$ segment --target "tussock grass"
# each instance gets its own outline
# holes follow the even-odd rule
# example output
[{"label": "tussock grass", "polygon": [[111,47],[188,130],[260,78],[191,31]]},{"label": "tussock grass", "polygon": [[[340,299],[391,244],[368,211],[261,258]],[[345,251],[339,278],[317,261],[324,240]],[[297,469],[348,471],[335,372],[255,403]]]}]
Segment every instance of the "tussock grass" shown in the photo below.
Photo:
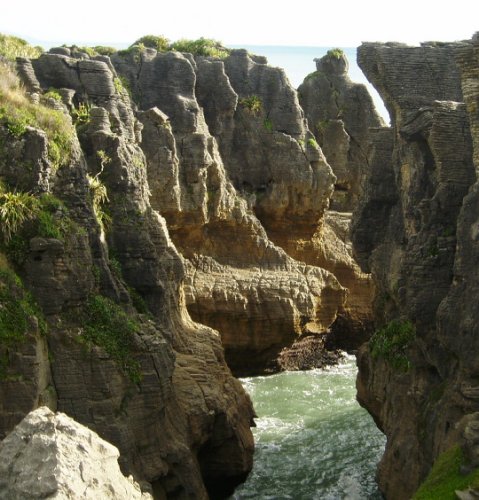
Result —
[{"label": "tussock grass", "polygon": [[36,46],[32,46],[22,39],[14,36],[0,34],[0,55],[11,61],[15,61],[16,57],[37,58],[43,53],[43,48]]},{"label": "tussock grass", "polygon": [[0,124],[4,125],[13,137],[19,138],[26,133],[28,125],[45,131],[48,138],[48,152],[53,168],[56,169],[68,163],[70,156],[73,133],[73,129],[70,119],[60,111],[49,108],[41,104],[36,104],[30,100],[11,66],[0,62]]}]

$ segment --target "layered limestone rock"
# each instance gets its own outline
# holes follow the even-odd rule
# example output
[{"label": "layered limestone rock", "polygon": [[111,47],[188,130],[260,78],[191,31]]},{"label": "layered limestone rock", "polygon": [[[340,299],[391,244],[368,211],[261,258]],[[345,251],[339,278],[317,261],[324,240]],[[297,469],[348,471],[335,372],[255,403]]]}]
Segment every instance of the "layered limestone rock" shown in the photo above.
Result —
[{"label": "layered limestone rock", "polygon": [[[40,89],[58,88],[62,101],[54,104],[60,114],[70,111],[76,122],[69,149],[60,167],[52,168],[50,142],[29,144],[30,127],[13,135],[8,116],[4,116],[0,129],[10,136],[5,148],[10,164],[0,166],[7,190],[16,186],[12,172],[21,172],[22,189],[35,185],[39,203],[47,203],[48,213],[39,222],[23,227],[15,241],[26,243],[18,249],[3,241],[7,254],[41,308],[30,316],[45,315],[49,330],[40,345],[34,328],[23,327],[25,335],[7,350],[6,376],[0,381],[2,393],[2,436],[29,411],[42,403],[41,395],[49,388],[51,403],[119,448],[121,470],[153,485],[155,497],[207,498],[207,491],[225,494],[248,474],[252,464],[253,442],[249,428],[253,415],[252,403],[226,365],[218,333],[191,321],[184,304],[184,263],[169,236],[164,219],[150,206],[145,157],[141,148],[141,125],[134,115],[131,102],[108,58],[78,59],[64,52],[45,54],[31,64]],[[37,168],[23,169],[22,156],[13,154],[18,151],[31,155]],[[29,390],[22,405],[15,403],[15,395]],[[40,224],[47,219],[47,229]]]},{"label": "layered limestone rock", "polygon": [[138,484],[122,475],[118,464],[119,450],[102,439],[98,435],[62,413],[55,414],[46,407],[41,407],[29,413],[0,444],[0,497],[12,499],[30,498],[35,499],[47,498],[66,499],[116,499],[120,500],[141,499],[153,499],[149,493],[142,493]]},{"label": "layered limestone rock", "polygon": [[[302,336],[324,334],[342,324],[351,331],[364,331],[363,305],[370,302],[366,296],[345,305],[346,281],[355,298],[354,281],[359,275],[348,248],[346,221],[341,214],[325,213],[336,179],[307,126],[295,92],[280,69],[268,67],[265,60],[237,50],[223,60],[139,48],[105,56],[90,57],[83,52],[65,47],[53,50],[34,61],[18,60],[18,68],[33,102],[45,104],[68,121],[64,128],[72,131],[72,139],[63,141],[36,122],[24,129],[2,114],[0,132],[3,146],[0,173],[8,192],[27,191],[34,194],[41,210],[10,244],[4,238],[2,250],[40,306],[25,315],[40,323],[44,314],[49,329],[44,339],[34,327],[24,327],[20,343],[0,353],[7,360],[0,388],[7,395],[0,420],[2,436],[28,411],[47,401],[119,448],[122,471],[150,484],[158,498],[225,496],[251,469],[253,445],[250,427],[254,413],[249,399],[226,365],[221,339],[230,365],[241,373],[274,368],[280,350]],[[16,406],[10,399],[17,393],[25,394],[25,400]],[[344,342],[355,348],[363,337],[357,335]],[[191,321],[186,305],[193,317],[209,327]]]},{"label": "layered limestone rock", "polygon": [[[410,497],[424,479],[438,456],[452,445],[461,443],[461,420],[478,409],[477,386],[477,310],[473,293],[477,292],[475,227],[477,216],[477,113],[479,69],[477,36],[471,43],[427,43],[417,48],[396,44],[363,44],[358,51],[358,63],[381,94],[391,115],[393,129],[375,129],[369,161],[370,169],[365,187],[365,193],[353,225],[353,242],[363,269],[372,272],[376,285],[375,318],[378,326],[388,325],[373,342],[370,349],[362,348],[358,360],[358,400],[368,409],[388,438],[386,450],[379,467],[378,478],[380,486],[387,498],[398,499]],[[407,320],[414,326],[415,339],[398,337],[398,324],[410,331]]]},{"label": "layered limestone rock", "polygon": [[347,293],[330,272],[296,262],[270,240],[262,225],[280,225],[284,232],[293,225],[305,227],[320,219],[327,204],[334,178],[318,147],[303,146],[309,135],[296,96],[281,70],[268,67],[263,60],[250,58],[245,51],[235,51],[224,60],[215,60],[174,53],[158,53],[152,50],[115,55],[112,60],[117,70],[127,79],[140,108],[139,117],[143,124],[142,145],[146,158],[152,206],[165,216],[173,241],[186,259],[186,301],[193,318],[220,330],[228,363],[236,373],[251,373],[274,367],[277,353],[305,333],[324,333],[335,320]]},{"label": "layered limestone rock", "polygon": [[[295,259],[330,271],[348,291],[347,302],[338,308],[338,316],[332,326],[333,336],[330,340],[332,346],[353,350],[368,337],[371,318],[372,283],[369,277],[360,271],[351,256],[351,249],[347,235],[348,218],[340,214],[325,211],[328,205],[326,200],[331,194],[331,176],[327,177],[328,172],[326,160],[308,127],[297,97],[281,69],[269,67],[240,50],[232,53],[224,62],[224,66],[219,62],[204,61],[198,64],[197,96],[204,109],[208,125],[218,141],[227,172],[236,188],[246,199],[264,226],[270,239]],[[238,105],[234,107],[234,93],[238,97]],[[367,112],[374,113],[371,105]]]},{"label": "layered limestone rock", "polygon": [[371,306],[374,294],[374,288],[370,275],[361,271],[353,258],[349,233],[352,212],[357,205],[363,183],[363,178],[368,169],[368,153],[372,140],[370,131],[384,124],[376,111],[370,95],[364,85],[352,82],[348,75],[348,60],[339,48],[330,51],[320,59],[315,59],[317,70],[306,77],[298,91],[299,100],[314,136],[324,153],[336,176],[335,188],[330,205],[334,210],[328,212],[323,222],[318,228],[311,240],[290,241],[288,247],[291,255],[310,264],[321,266],[333,273],[348,291],[348,297],[332,329],[331,343],[344,349],[353,349],[369,338],[372,325],[372,313]]},{"label": "layered limestone rock", "polygon": [[344,53],[339,49],[333,49],[320,59],[315,59],[316,71],[307,76],[298,89],[299,102],[304,110],[308,123],[336,176],[335,189],[331,202],[331,209],[348,212],[354,211],[360,192],[361,180],[366,169],[368,149],[370,141],[369,129],[384,126],[383,121],[376,111],[371,97],[365,85],[352,82],[348,74],[349,63]]}]

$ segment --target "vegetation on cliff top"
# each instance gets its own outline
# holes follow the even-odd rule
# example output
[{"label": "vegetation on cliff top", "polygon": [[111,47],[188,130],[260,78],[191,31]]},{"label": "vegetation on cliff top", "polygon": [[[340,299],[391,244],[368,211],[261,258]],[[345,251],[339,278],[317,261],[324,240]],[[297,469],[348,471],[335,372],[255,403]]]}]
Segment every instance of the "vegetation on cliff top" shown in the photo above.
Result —
[{"label": "vegetation on cliff top", "polygon": [[431,471],[414,496],[412,500],[435,500],[439,499],[444,500],[453,500],[457,498],[455,491],[462,491],[468,488],[479,488],[479,469],[475,469],[467,474],[461,473],[461,466],[463,466],[465,461],[462,449],[458,446],[454,446],[440,455],[436,460]]},{"label": "vegetation on cliff top", "polygon": [[130,53],[143,50],[146,48],[152,48],[160,52],[173,51],[188,53],[195,55],[221,58],[225,58],[230,54],[231,50],[223,46],[221,42],[213,39],[209,39],[202,37],[196,40],[182,39],[172,42],[163,36],[147,35],[136,40],[128,49],[119,52],[120,56]]},{"label": "vegetation on cliff top", "polygon": [[339,48],[334,48],[329,50],[328,49],[327,56],[340,60],[345,55],[343,50]]},{"label": "vegetation on cliff top", "polygon": [[8,60],[13,61],[18,57],[33,58],[39,57],[44,50],[38,46],[32,46],[24,40],[18,37],[0,34],[0,55],[4,57]]},{"label": "vegetation on cliff top", "polygon": [[21,138],[27,131],[29,126],[43,130],[46,134],[48,139],[48,156],[54,169],[68,163],[70,156],[73,133],[73,129],[69,118],[62,112],[48,107],[40,103],[38,104],[31,101],[21,85],[17,76],[9,65],[0,62],[0,125],[4,126],[12,138]]}]

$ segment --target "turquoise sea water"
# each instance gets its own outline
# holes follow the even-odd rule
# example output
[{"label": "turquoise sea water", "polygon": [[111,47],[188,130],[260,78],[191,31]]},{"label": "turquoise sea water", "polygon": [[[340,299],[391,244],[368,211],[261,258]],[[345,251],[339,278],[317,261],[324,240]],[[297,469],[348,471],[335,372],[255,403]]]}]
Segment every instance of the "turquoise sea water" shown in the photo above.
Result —
[{"label": "turquoise sea water", "polygon": [[258,500],[343,500],[382,499],[374,479],[376,467],[384,448],[385,438],[377,428],[369,415],[355,400],[355,383],[356,369],[353,356],[349,356],[341,365],[324,370],[316,370],[301,372],[287,372],[265,377],[250,377],[242,380],[254,403],[258,417],[254,431],[256,446],[253,470],[248,479],[231,498],[235,500],[253,499]]},{"label": "turquoise sea water", "polygon": [[[254,54],[266,56],[270,65],[283,68],[285,71],[293,87],[297,88],[308,74],[316,70],[314,59],[323,57],[332,47],[311,47],[289,46],[269,46],[241,45],[233,48],[244,48]],[[359,83],[364,83],[367,87],[373,98],[376,108],[387,124],[389,124],[389,116],[384,104],[379,95],[363,74],[356,62],[356,48],[352,47],[342,47],[349,61],[349,74],[352,80]]]}]

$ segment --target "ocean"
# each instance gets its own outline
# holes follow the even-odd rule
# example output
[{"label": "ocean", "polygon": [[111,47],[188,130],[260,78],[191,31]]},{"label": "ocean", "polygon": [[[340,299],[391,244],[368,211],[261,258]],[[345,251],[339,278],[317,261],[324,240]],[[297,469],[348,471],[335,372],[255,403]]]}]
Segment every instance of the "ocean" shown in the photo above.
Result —
[{"label": "ocean", "polygon": [[382,498],[375,481],[376,467],[384,450],[385,438],[375,425],[372,418],[356,401],[355,379],[357,371],[354,356],[348,356],[338,366],[320,370],[279,373],[271,376],[264,376],[242,379],[242,383],[251,396],[257,413],[256,426],[253,430],[256,445],[253,470],[246,482],[237,489],[230,500],[378,500]]}]

